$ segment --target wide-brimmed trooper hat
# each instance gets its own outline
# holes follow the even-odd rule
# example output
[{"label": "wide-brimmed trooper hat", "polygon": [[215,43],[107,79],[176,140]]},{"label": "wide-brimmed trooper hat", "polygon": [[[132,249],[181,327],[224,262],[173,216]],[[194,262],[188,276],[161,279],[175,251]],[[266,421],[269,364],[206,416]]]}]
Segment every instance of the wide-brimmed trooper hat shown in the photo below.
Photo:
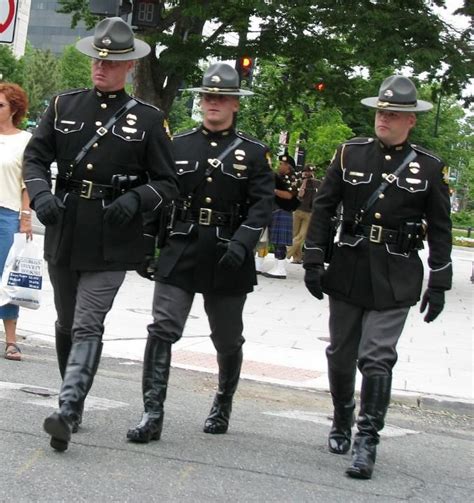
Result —
[{"label": "wide-brimmed trooper hat", "polygon": [[80,40],[76,44],[76,48],[82,53],[92,58],[99,59],[117,61],[135,60],[144,57],[150,52],[151,48],[147,43],[135,38],[131,28],[125,21],[119,17],[111,17],[102,19],[96,26],[93,36],[86,37]]},{"label": "wide-brimmed trooper hat", "polygon": [[368,107],[383,110],[409,112],[423,112],[431,110],[433,105],[426,101],[417,99],[417,93],[415,85],[409,78],[399,75],[393,75],[384,80],[380,87],[378,96],[365,98],[361,100],[362,104]]},{"label": "wide-brimmed trooper hat", "polygon": [[223,63],[215,63],[210,66],[203,75],[201,87],[187,88],[182,90],[198,92],[208,94],[239,96],[249,96],[254,94],[254,92],[239,88],[239,76],[237,71],[230,65]]},{"label": "wide-brimmed trooper hat", "polygon": [[284,153],[278,157],[278,159],[280,162],[284,162],[288,163],[293,170],[296,168],[296,164],[294,158],[292,157],[286,153]]}]

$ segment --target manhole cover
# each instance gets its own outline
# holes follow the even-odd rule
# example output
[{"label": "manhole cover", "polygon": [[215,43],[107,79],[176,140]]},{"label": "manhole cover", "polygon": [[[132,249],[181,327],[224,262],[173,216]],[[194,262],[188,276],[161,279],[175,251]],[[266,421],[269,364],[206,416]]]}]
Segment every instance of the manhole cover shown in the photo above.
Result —
[{"label": "manhole cover", "polygon": [[26,393],[46,397],[54,396],[58,394],[59,393],[54,392],[45,388],[35,387],[23,387],[19,390]]}]

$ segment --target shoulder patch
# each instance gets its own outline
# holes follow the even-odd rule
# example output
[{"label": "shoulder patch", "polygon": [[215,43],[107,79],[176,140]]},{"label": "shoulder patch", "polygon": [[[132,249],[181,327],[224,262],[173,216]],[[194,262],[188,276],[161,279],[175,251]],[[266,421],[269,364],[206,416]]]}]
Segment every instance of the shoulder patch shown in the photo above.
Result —
[{"label": "shoulder patch", "polygon": [[440,158],[430,151],[420,146],[415,144],[411,144],[411,147],[418,153],[420,153],[428,156],[442,163],[443,162]]},{"label": "shoulder patch", "polygon": [[444,166],[442,170],[443,180],[443,182],[447,185],[449,185],[449,170],[448,166]]},{"label": "shoulder patch", "polygon": [[366,145],[374,142],[374,138],[370,137],[371,138],[358,137],[356,137],[351,139],[344,142],[344,144],[349,145]]},{"label": "shoulder patch", "polygon": [[271,155],[269,151],[267,151],[265,155],[267,161],[270,169],[272,169],[272,160]]},{"label": "shoulder patch", "polygon": [[253,137],[239,130],[237,132],[236,130],[236,135],[244,140],[245,140],[258,145],[266,149],[268,149],[268,148],[265,144]]}]

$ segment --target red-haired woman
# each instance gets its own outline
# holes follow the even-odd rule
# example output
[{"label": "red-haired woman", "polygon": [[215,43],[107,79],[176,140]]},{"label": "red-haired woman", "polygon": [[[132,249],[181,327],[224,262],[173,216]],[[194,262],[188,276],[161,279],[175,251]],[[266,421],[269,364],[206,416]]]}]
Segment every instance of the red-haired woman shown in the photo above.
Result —
[{"label": "red-haired woman", "polygon": [[[26,114],[28,103],[27,95],[20,86],[10,83],[0,82],[0,276],[3,271],[6,259],[14,238],[14,234],[20,232],[26,234],[26,238],[32,238],[31,212],[29,208],[29,198],[23,182],[22,173],[22,162],[24,149],[30,138],[30,133],[19,129],[19,126]],[[5,332],[6,347],[4,355],[7,360],[21,361],[21,352],[16,342],[16,326],[19,313],[19,307],[12,304],[0,305],[0,317],[3,321]]]}]

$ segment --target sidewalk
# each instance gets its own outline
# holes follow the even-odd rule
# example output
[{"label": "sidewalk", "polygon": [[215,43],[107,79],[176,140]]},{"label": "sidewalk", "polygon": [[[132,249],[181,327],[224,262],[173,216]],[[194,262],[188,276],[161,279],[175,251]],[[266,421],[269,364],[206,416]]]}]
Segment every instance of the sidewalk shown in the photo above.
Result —
[{"label": "sidewalk", "polygon": [[[305,290],[301,265],[287,264],[288,276],[286,280],[275,280],[259,276],[259,284],[248,298],[244,313],[245,335],[243,378],[317,390],[328,390],[325,350],[328,340],[328,300],[317,301]],[[399,359],[393,374],[393,394],[418,404],[423,401],[459,403],[471,408],[473,403],[473,360],[472,333],[473,287],[470,279],[474,253],[466,249],[458,248],[453,251],[454,273],[453,289],[447,293],[445,310],[434,323],[425,324],[417,306],[411,310],[402,336],[398,345]],[[150,322],[153,283],[129,272],[106,322],[103,355],[142,361],[146,338],[146,325]],[[209,330],[201,296],[197,295],[181,341],[174,345],[172,365],[181,368],[216,373],[215,351],[208,336]],[[40,339],[54,345],[54,326],[55,314],[51,284],[46,276],[43,289],[42,306],[38,311],[22,309],[18,325],[18,335],[28,338]],[[273,259],[268,256],[266,268],[270,269]],[[25,347],[25,365],[28,360],[28,351]],[[42,236],[36,235],[34,239],[43,240]],[[360,374],[356,385],[360,387]]]}]

